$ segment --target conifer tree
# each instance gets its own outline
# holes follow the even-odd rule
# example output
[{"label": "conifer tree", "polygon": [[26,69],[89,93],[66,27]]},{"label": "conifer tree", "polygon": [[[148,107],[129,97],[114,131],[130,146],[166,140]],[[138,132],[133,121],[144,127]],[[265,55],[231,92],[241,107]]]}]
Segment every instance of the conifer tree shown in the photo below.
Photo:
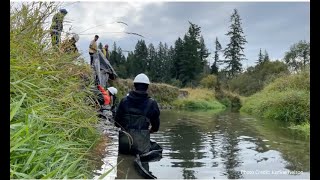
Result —
[{"label": "conifer tree", "polygon": [[230,19],[231,23],[229,32],[226,35],[230,37],[230,41],[226,48],[224,50],[224,54],[225,58],[224,63],[226,64],[226,68],[225,69],[228,74],[228,76],[232,78],[233,77],[242,71],[242,65],[241,61],[246,59],[244,53],[243,55],[244,50],[244,46],[247,42],[245,38],[243,30],[241,26],[241,21],[240,16],[238,13],[237,9],[234,9],[234,11]]}]

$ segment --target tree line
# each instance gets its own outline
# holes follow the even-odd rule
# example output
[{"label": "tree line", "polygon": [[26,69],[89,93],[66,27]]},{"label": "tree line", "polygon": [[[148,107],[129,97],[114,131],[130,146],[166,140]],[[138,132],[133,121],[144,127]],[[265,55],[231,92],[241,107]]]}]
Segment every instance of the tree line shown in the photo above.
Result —
[{"label": "tree line", "polygon": [[[210,67],[208,59],[210,53],[205,44],[203,36],[201,33],[201,27],[189,21],[189,27],[185,35],[177,38],[173,46],[168,46],[167,43],[160,42],[156,45],[151,43],[147,45],[144,40],[139,40],[136,45],[134,51],[129,52],[127,57],[124,56],[121,48],[114,43],[110,58],[111,63],[120,77],[121,78],[132,78],[137,74],[142,72],[148,75],[153,82],[162,82],[182,87],[189,86],[193,87],[199,85],[202,79],[211,74],[218,77],[222,81],[230,82],[242,75],[250,73],[257,73],[267,67],[272,69],[279,74],[279,69],[285,71],[296,72],[305,67],[310,63],[310,46],[309,42],[301,41],[293,45],[285,55],[283,61],[271,62],[267,51],[262,52],[261,47],[254,67],[249,67],[245,72],[242,66],[242,61],[246,59],[244,52],[245,46],[248,43],[244,34],[242,27],[241,18],[236,8],[230,18],[230,24],[228,32],[225,35],[229,37],[229,42],[224,49],[216,36],[215,42],[215,48],[213,56],[213,62]],[[222,55],[223,59],[219,59]],[[272,71],[268,73],[274,74]]]}]

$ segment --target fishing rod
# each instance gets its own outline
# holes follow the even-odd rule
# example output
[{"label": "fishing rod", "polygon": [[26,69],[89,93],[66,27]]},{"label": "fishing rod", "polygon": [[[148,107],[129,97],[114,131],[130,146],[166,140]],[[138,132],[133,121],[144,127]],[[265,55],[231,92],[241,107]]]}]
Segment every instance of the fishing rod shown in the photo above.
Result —
[{"label": "fishing rod", "polygon": [[97,34],[112,33],[125,33],[126,34],[139,36],[143,38],[147,38],[142,35],[134,32],[129,32],[125,31],[123,32],[104,32],[90,33],[79,33],[79,35],[92,35]]},{"label": "fishing rod", "polygon": [[79,34],[94,28],[102,26],[108,24],[113,24],[118,23],[119,24],[123,24],[127,26],[128,26],[128,24],[124,22],[120,21],[114,21],[116,22],[106,23],[100,24],[89,28],[84,30],[80,32],[79,33]]}]

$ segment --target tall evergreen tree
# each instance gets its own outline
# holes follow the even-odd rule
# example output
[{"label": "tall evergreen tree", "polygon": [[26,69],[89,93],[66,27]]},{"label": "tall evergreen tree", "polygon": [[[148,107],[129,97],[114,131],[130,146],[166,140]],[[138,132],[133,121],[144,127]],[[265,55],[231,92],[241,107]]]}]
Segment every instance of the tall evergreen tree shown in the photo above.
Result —
[{"label": "tall evergreen tree", "polygon": [[261,47],[258,55],[258,61],[257,59],[256,64],[258,64],[258,65],[262,63],[264,60],[264,55],[262,54]]},{"label": "tall evergreen tree", "polygon": [[102,50],[103,48],[103,46],[101,42],[99,42],[98,49]]},{"label": "tall evergreen tree", "polygon": [[226,35],[230,37],[230,42],[224,50],[224,54],[225,58],[224,62],[226,65],[226,70],[228,73],[229,77],[234,77],[234,76],[242,71],[242,65],[241,61],[246,59],[244,53],[243,55],[244,50],[244,46],[247,42],[245,38],[243,30],[241,26],[241,20],[239,15],[237,9],[234,9],[234,11],[230,19],[231,23],[229,32]]},{"label": "tall evergreen tree", "polygon": [[170,55],[170,49],[169,49],[167,44],[165,42],[164,47],[164,56],[162,67],[163,72],[167,72],[165,73],[164,73],[162,78],[162,82],[166,82],[170,81],[171,77],[171,73],[172,63]]},{"label": "tall evergreen tree", "polygon": [[175,78],[175,73],[176,75],[175,71],[175,67],[176,68],[174,65],[175,51],[175,50],[173,46],[170,46],[168,53],[169,65],[170,79]]},{"label": "tall evergreen tree", "polygon": [[174,70],[175,68],[174,72],[175,72],[174,78],[177,79],[180,77],[180,71],[182,62],[183,54],[183,47],[184,49],[183,44],[184,44],[183,40],[180,37],[175,41],[174,54],[173,60]]},{"label": "tall evergreen tree", "polygon": [[154,68],[157,53],[156,52],[154,45],[151,42],[148,46],[148,54],[147,59],[146,70],[150,76],[151,79],[155,79],[153,77],[156,72],[155,71],[155,66]]},{"label": "tall evergreen tree", "polygon": [[269,56],[267,51],[265,50],[263,61],[264,62],[270,61]]},{"label": "tall evergreen tree", "polygon": [[184,86],[188,83],[193,83],[197,76],[202,72],[203,66],[204,65],[202,61],[201,62],[200,51],[200,44],[199,40],[201,31],[199,26],[190,22],[189,21],[190,26],[188,31],[186,35],[184,37],[184,42],[183,47],[182,60],[180,63],[180,71],[179,78],[182,83]]},{"label": "tall evergreen tree", "polygon": [[125,59],[123,54],[122,51],[121,47],[119,47],[117,48],[117,52],[116,61],[117,65],[120,65],[124,63]]},{"label": "tall evergreen tree", "polygon": [[148,50],[144,40],[139,40],[136,45],[135,47],[134,54],[135,59],[134,57],[135,62],[133,68],[135,74],[144,73],[145,73],[146,69],[146,66],[145,66],[147,63]]},{"label": "tall evergreen tree", "polygon": [[203,65],[203,72],[206,74],[208,74],[210,70],[210,66],[209,68],[207,58],[210,54],[207,48],[206,47],[203,36],[201,34],[200,41],[200,56],[201,62]]},{"label": "tall evergreen tree", "polygon": [[121,47],[119,47],[117,48],[116,61],[116,66],[114,67],[116,71],[119,76],[119,77],[126,78],[127,78],[128,74],[126,70],[126,65],[125,67],[126,60],[124,54],[123,55]]},{"label": "tall evergreen tree", "polygon": [[219,41],[218,42],[218,37],[216,37],[215,46],[215,50],[214,61],[211,67],[211,73],[217,75],[218,73],[218,65],[220,62],[219,57],[219,53],[222,49],[222,47]]},{"label": "tall evergreen tree", "polygon": [[135,61],[134,53],[133,52],[129,52],[127,58],[127,60],[125,64],[127,72],[127,77],[132,78],[136,76],[137,75],[134,69],[134,65]]},{"label": "tall evergreen tree", "polygon": [[161,72],[165,72],[168,70],[164,69],[165,55],[166,57],[165,47],[161,41],[158,46],[157,56],[155,64],[156,65],[155,68],[156,72],[157,72],[155,77],[155,81],[157,82],[161,82],[163,78],[164,73],[158,73]]},{"label": "tall evergreen tree", "polygon": [[116,66],[117,62],[117,55],[118,57],[117,48],[116,42],[113,43],[113,48],[110,55],[110,61],[111,65]]},{"label": "tall evergreen tree", "polygon": [[200,37],[200,43],[199,41],[200,45],[200,58],[203,63],[210,54],[207,48],[206,47],[203,36]]}]

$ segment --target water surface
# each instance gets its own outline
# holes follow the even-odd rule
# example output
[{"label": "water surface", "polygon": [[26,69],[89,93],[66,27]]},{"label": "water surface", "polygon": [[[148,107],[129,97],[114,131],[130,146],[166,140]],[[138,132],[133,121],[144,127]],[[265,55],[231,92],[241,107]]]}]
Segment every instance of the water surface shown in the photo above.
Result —
[{"label": "water surface", "polygon": [[[157,141],[163,148],[163,157],[160,161],[148,163],[151,172],[160,179],[193,179],[198,178],[205,179],[222,178],[237,179],[241,178],[270,179],[310,179],[310,161],[309,139],[304,138],[282,126],[281,124],[268,120],[258,120],[252,117],[238,113],[226,112],[218,113],[210,111],[206,112],[172,111],[161,111],[161,123],[159,132],[152,134],[151,138]],[[133,161],[134,157],[119,154],[118,158],[118,162],[123,161],[118,165],[117,172],[117,178],[142,178],[135,170],[133,166]]]}]

